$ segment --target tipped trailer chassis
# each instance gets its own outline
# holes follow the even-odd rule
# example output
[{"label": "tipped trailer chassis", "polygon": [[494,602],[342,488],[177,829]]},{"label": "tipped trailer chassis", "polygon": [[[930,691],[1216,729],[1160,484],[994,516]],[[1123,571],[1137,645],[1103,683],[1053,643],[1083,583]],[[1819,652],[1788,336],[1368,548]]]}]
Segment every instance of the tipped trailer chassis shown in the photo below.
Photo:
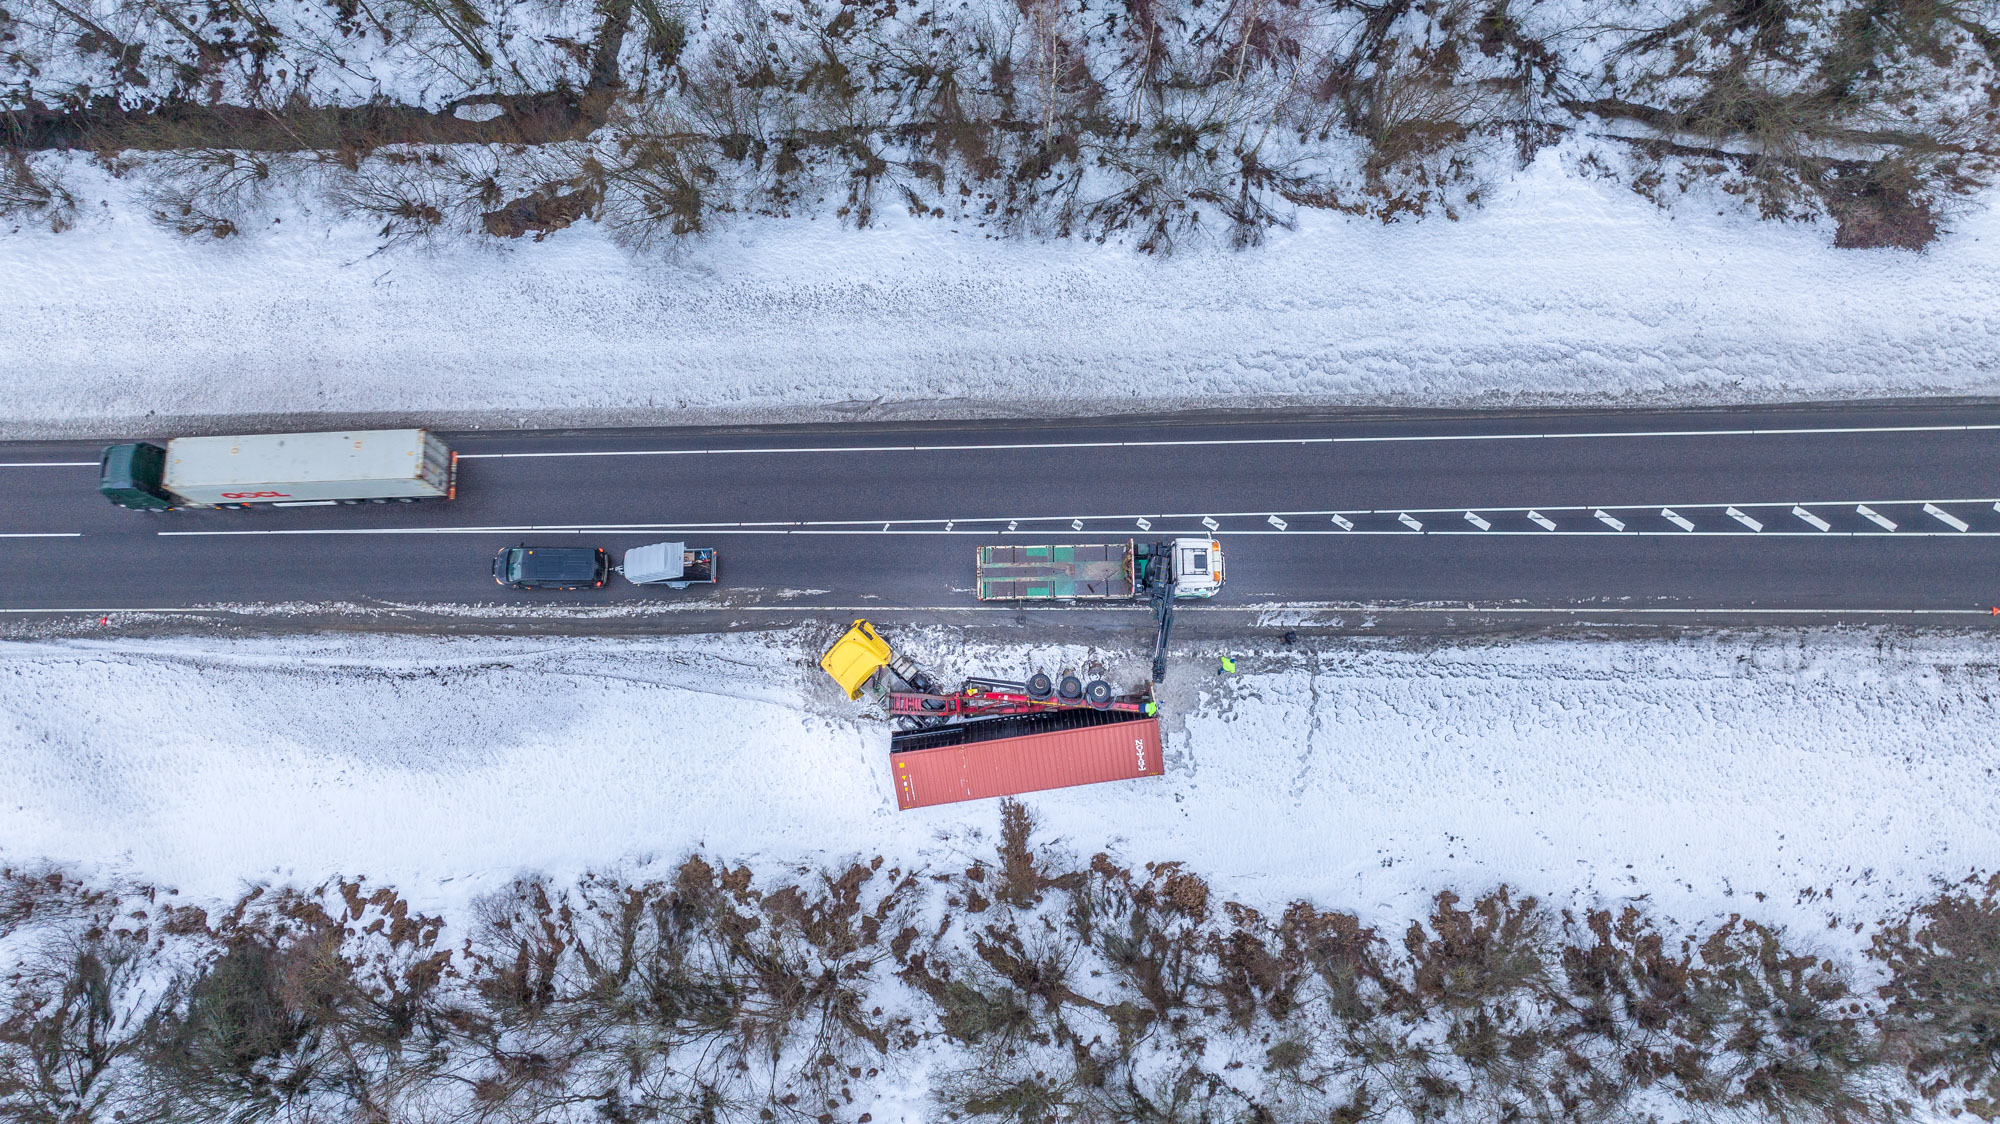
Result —
[{"label": "tipped trailer chassis", "polygon": [[1151,715],[1158,710],[1150,694],[1116,696],[1108,683],[1098,679],[1085,684],[1075,676],[1065,676],[1059,684],[1039,672],[1026,683],[978,678],[968,679],[956,693],[890,692],[887,697],[889,714],[896,717],[916,718],[932,726],[956,719],[976,719],[1077,709]]},{"label": "tipped trailer chassis", "polygon": [[1146,600],[1152,605],[1157,624],[1152,666],[1153,682],[1163,681],[1176,600],[1211,597],[1223,587],[1224,575],[1221,544],[1209,538],[1179,538],[1167,541],[1079,545],[999,545],[980,547],[976,553],[976,591],[980,601],[1043,602],[1096,602]]}]

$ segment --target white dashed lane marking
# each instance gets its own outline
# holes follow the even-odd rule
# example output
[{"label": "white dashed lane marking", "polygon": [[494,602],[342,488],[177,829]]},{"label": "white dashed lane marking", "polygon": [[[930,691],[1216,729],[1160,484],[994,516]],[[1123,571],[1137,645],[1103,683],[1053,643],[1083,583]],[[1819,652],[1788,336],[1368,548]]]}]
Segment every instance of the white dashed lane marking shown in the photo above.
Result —
[{"label": "white dashed lane marking", "polygon": [[[316,535],[464,535],[685,533],[690,535],[857,534],[1096,536],[1132,534],[1132,527],[1158,535],[1326,535],[1330,534],[1598,536],[1718,536],[1809,537],[1830,540],[1858,537],[2000,537],[2000,500],[1809,501],[1805,503],[1683,504],[1668,507],[1646,506],[1400,509],[1204,514],[1181,513],[1063,516],[740,522],[656,522],[394,527],[366,526],[272,529],[161,530],[155,533],[168,537]],[[78,537],[75,532],[16,534],[9,537]],[[1300,521],[1320,519],[1322,530],[1296,526]]]},{"label": "white dashed lane marking", "polygon": [[1967,532],[1970,528],[1969,523],[1930,503],[1926,503],[1922,510],[1939,521],[1959,532]]}]

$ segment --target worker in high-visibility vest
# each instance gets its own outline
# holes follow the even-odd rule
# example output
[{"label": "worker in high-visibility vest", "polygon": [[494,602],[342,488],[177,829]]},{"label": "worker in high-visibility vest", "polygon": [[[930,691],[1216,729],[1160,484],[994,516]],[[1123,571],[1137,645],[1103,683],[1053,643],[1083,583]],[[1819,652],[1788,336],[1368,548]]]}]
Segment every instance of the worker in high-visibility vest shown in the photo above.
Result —
[{"label": "worker in high-visibility vest", "polygon": [[1229,655],[1225,654],[1220,657],[1220,664],[1217,675],[1232,675],[1236,673],[1237,669],[1236,661]]}]

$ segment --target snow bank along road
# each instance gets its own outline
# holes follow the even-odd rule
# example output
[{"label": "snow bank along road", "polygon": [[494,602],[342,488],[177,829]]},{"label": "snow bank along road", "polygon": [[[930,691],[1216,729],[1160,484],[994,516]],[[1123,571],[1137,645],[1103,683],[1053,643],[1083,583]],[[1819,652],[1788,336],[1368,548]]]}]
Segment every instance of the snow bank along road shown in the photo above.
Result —
[{"label": "snow bank along road", "polygon": [[[643,599],[732,608],[971,608],[971,547],[1003,536],[1051,543],[1211,533],[1227,541],[1231,603],[1488,604],[1513,609],[1982,614],[2000,597],[2000,405],[1331,418],[1291,415],[789,428],[448,434],[462,454],[458,500],[449,503],[145,515],[113,508],[94,493],[97,445],[55,444],[0,446],[0,606],[12,610],[166,608],[249,602],[564,603]],[[522,594],[496,588],[486,571],[496,548],[524,541],[601,545],[614,551],[668,538],[720,547],[722,585],[710,595],[615,587],[581,594]]]},{"label": "snow bank along road", "polygon": [[[1153,780],[1038,793],[1027,798],[1048,833],[1084,856],[1105,848],[1130,860],[1186,859],[1227,894],[1273,913],[1300,896],[1400,929],[1436,889],[1509,885],[1570,905],[1645,898],[1653,917],[1691,922],[1732,912],[1793,925],[1828,951],[1867,944],[1826,915],[1867,921],[1972,870],[2000,867],[2000,747],[1992,643],[1980,634],[1789,630],[1664,641],[1427,645],[1365,639],[1263,653],[1227,682],[1183,661],[1168,677],[1168,774]],[[525,869],[563,878],[657,855],[669,872],[691,848],[736,860],[816,863],[882,854],[899,863],[957,863],[991,848],[991,801],[896,812],[885,730],[797,657],[824,644],[834,625],[715,637],[311,637],[0,643],[0,855],[103,865],[226,902],[263,878],[307,887],[336,872],[400,887],[427,908],[458,908]],[[946,678],[1069,667],[1107,652],[1029,638],[994,646],[948,626],[898,627],[895,642]],[[1143,666],[1126,653],[1122,681]]]}]

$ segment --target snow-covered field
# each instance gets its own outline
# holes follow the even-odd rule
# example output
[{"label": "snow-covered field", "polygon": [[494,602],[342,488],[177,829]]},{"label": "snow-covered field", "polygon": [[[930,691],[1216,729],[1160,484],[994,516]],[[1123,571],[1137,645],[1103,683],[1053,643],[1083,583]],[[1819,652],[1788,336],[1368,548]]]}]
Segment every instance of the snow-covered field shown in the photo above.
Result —
[{"label": "snow-covered field", "polygon": [[[1991,645],[1980,638],[1868,632],[1782,633],[1662,641],[1442,646],[1350,641],[1245,656],[1243,676],[1222,681],[1186,652],[1167,688],[1169,775],[1027,797],[1046,831],[1082,855],[1107,848],[1128,861],[1186,860],[1228,896],[1262,906],[1303,897],[1391,924],[1422,913],[1430,892],[1507,884],[1557,902],[1645,899],[1653,916],[1692,925],[1734,912],[1842,941],[1829,922],[1869,922],[1967,872],[2000,868],[2000,710]],[[884,855],[906,868],[988,852],[997,815],[990,801],[898,814],[888,785],[885,724],[859,714],[811,663],[827,636],[807,630],[664,639],[322,638],[7,643],[0,659],[0,864],[50,859],[226,900],[253,883],[312,885],[335,873],[398,887],[421,907],[450,911],[524,871],[555,876],[675,862],[693,849],[766,867]],[[955,632],[911,630],[896,637],[909,652],[953,675],[1081,664],[1090,651],[967,649]],[[1137,670],[1123,653],[1098,653],[1121,680]]]},{"label": "snow-covered field", "polygon": [[88,203],[81,228],[58,235],[26,225],[0,242],[0,434],[11,436],[199,427],[202,418],[383,414],[435,424],[620,423],[1064,412],[1295,402],[1319,404],[1701,403],[2000,392],[2000,320],[1992,315],[2000,226],[1989,199],[1974,201],[1929,252],[1833,250],[1830,228],[1711,215],[1692,203],[1671,213],[1578,167],[1579,142],[1547,151],[1462,220],[1390,225],[1314,212],[1247,253],[1197,247],[1161,260],[1115,245],[1002,241],[893,213],[863,232],[827,220],[745,221],[669,256],[633,256],[586,223],[535,241],[380,250],[371,227],[280,210],[282,221],[226,241],[182,239],[149,223],[129,184],[78,163],[76,179]]}]

